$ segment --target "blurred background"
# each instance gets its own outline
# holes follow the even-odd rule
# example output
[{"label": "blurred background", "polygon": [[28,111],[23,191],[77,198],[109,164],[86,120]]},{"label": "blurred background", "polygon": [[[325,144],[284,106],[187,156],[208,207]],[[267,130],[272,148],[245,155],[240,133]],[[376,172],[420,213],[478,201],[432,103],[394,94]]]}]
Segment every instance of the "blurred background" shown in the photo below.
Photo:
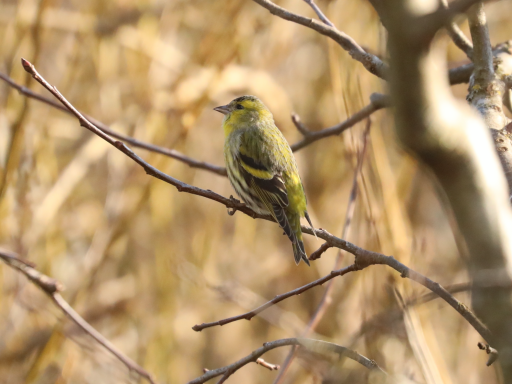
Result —
[{"label": "blurred background", "polygon": [[[191,326],[243,313],[276,296],[331,272],[338,252],[332,248],[310,267],[294,264],[290,243],[275,223],[253,219],[240,213],[230,216],[221,204],[177,191],[174,187],[148,176],[130,159],[83,128],[71,116],[23,96],[0,81],[0,244],[36,264],[39,270],[65,284],[64,298],[90,323],[121,350],[154,375],[159,383],[185,383],[208,370],[232,363],[268,341],[300,335],[320,302],[325,286],[288,299],[249,322],[242,321],[196,333]],[[26,58],[81,111],[109,125],[113,130],[218,165],[223,165],[222,116],[211,109],[245,93],[259,96],[273,112],[276,122],[291,144],[302,138],[289,117],[295,111],[313,131],[335,125],[368,104],[371,92],[385,92],[385,85],[331,41],[313,31],[277,18],[250,0],[85,1],[71,0],[0,0],[0,71],[36,92],[50,95],[23,71],[19,58]],[[313,337],[356,349],[402,381],[417,383],[499,383],[497,371],[485,366],[487,356],[475,346],[481,337],[452,309],[439,299],[408,310],[405,323],[393,290],[398,289],[406,299],[426,293],[422,287],[403,280],[387,267],[377,266],[336,279],[332,300]],[[463,249],[436,185],[413,158],[402,152],[394,137],[392,117],[387,110],[374,113],[349,240],[362,247],[391,255],[443,285],[468,281]],[[144,382],[64,317],[54,304],[22,275],[2,264],[0,268],[0,383],[131,383]],[[319,141],[296,153],[314,225],[340,236],[364,128],[364,121],[343,134]],[[369,50],[385,58],[385,33],[368,1],[318,0],[318,4],[336,25]],[[333,366],[305,353],[294,361],[284,383],[365,383],[371,381],[366,370],[352,361]],[[235,193],[226,178],[147,151],[135,149],[146,161],[177,179],[228,196]],[[489,4],[487,13],[493,44],[511,39],[510,2]],[[272,383],[277,374],[251,363],[230,377],[232,383]],[[286,0],[277,3],[296,13],[314,17],[312,10],[301,0]],[[464,65],[466,59],[444,35],[449,66]],[[263,356],[269,362],[281,365],[289,349],[281,348]],[[323,243],[308,235],[304,241],[309,254]],[[464,100],[466,84],[452,88]],[[344,253],[341,265],[351,265],[354,257]],[[361,330],[362,324],[378,315],[380,320]],[[469,305],[467,292],[456,296]]]}]

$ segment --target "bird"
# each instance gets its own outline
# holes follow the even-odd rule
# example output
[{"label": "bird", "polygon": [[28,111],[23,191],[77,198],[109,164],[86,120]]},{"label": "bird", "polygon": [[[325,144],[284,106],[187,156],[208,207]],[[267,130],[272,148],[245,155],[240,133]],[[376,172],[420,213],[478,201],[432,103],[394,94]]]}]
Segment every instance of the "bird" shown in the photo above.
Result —
[{"label": "bird", "polygon": [[300,220],[304,216],[314,231],[314,228],[306,208],[307,202],[304,189],[291,148],[283,135],[276,125],[272,114],[260,99],[250,94],[233,99],[229,104],[213,108],[224,115],[222,123],[225,137],[224,148],[225,160],[228,178],[239,197],[253,210],[259,214],[266,215],[270,214],[283,230],[292,243],[295,263],[298,265],[301,260],[310,265],[304,246]]}]

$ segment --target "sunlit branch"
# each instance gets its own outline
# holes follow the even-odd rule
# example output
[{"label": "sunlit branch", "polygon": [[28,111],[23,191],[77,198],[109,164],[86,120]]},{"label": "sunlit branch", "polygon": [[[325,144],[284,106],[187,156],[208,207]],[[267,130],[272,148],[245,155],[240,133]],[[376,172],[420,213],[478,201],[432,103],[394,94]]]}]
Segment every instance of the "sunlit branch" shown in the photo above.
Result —
[{"label": "sunlit branch", "polygon": [[[112,130],[105,124],[91,117],[83,115],[98,128],[105,133],[113,137],[128,143],[134,147],[140,148],[167,156],[182,162],[194,168],[203,169],[222,176],[226,176],[227,174],[225,168],[220,166],[196,160],[185,155],[175,150],[159,146],[138,140],[132,137],[118,133]],[[8,76],[0,72],[0,78],[13,88],[19,91],[21,94],[44,103],[52,107],[67,113],[73,114],[69,109],[54,100],[38,94],[25,87],[18,84]]]},{"label": "sunlit branch", "polygon": [[335,27],[334,25],[325,15],[314,1],[315,0],[304,0],[314,11],[322,22],[327,25],[331,27]]},{"label": "sunlit branch", "polygon": [[[297,128],[304,136],[304,138],[291,146],[292,150],[297,151],[321,139],[340,134],[347,129],[352,127],[366,117],[378,110],[390,106],[389,96],[375,93],[370,96],[371,103],[343,122],[331,127],[318,131],[309,131],[305,125],[301,123],[298,115],[292,113],[292,120]],[[91,124],[110,136],[123,141],[135,147],[164,155],[185,163],[191,167],[208,171],[223,176],[227,176],[226,168],[191,158],[173,149],[166,148],[142,141],[126,135],[121,134],[112,130],[105,124],[87,115],[83,115]],[[32,91],[28,88],[17,83],[5,74],[0,73],[0,78],[10,86],[29,98],[35,99],[61,111],[74,115],[72,111],[60,103]]]},{"label": "sunlit branch", "polygon": [[252,0],[265,8],[271,13],[283,19],[305,26],[314,30],[321,34],[329,37],[339,44],[342,48],[350,54],[352,58],[358,61],[371,73],[381,78],[386,78],[387,65],[381,61],[378,57],[366,51],[352,38],[343,32],[334,27],[310,18],[305,17],[291,12],[275,4],[269,0]]},{"label": "sunlit branch", "polygon": [[318,131],[311,131],[306,128],[296,115],[292,116],[292,119],[298,129],[304,136],[304,138],[291,146],[292,150],[295,152],[316,141],[327,137],[340,134],[366,118],[376,111],[390,106],[390,100],[388,96],[376,93],[375,93],[370,96],[370,103],[344,121],[334,126]]},{"label": "sunlit branch", "polygon": [[[423,275],[409,268],[391,256],[386,256],[379,253],[370,251],[354,246],[350,250],[346,250],[355,256],[355,260],[354,264],[336,271],[332,271],[330,274],[303,286],[291,291],[277,296],[272,300],[264,304],[252,311],[236,316],[210,323],[205,323],[192,327],[196,331],[200,331],[206,328],[226,324],[243,319],[250,320],[260,312],[275,304],[292,296],[300,294],[316,286],[321,285],[330,280],[338,276],[342,276],[352,272],[358,271],[372,265],[386,265],[400,273],[401,277],[410,279],[418,283],[436,294],[445,301],[468,321],[479,334],[487,341],[491,339],[491,333],[483,323],[470,311],[468,307],[458,300],[439,284],[435,282]],[[318,237],[322,237],[322,235],[317,233]]]},{"label": "sunlit branch", "polygon": [[[467,57],[471,60],[473,55],[473,46],[472,42],[468,39],[462,31],[454,21],[451,21],[447,27],[447,31],[455,45],[465,53]],[[440,3],[443,8],[448,9],[448,0],[441,0]]]},{"label": "sunlit branch", "polygon": [[230,365],[213,370],[209,370],[202,376],[188,382],[188,384],[201,384],[206,382],[211,379],[223,375],[219,383],[223,383],[226,379],[239,369],[252,362],[256,362],[258,358],[268,351],[285,346],[295,345],[322,355],[335,354],[340,358],[345,357],[355,361],[367,368],[385,375],[387,374],[378,366],[376,362],[367,358],[352,350],[336,344],[318,340],[301,338],[288,338],[265,343],[259,348],[247,356]]},{"label": "sunlit branch", "polygon": [[7,265],[23,274],[33,283],[49,296],[59,309],[72,321],[81,329],[89,335],[122,362],[129,370],[137,373],[149,381],[150,383],[155,384],[155,382],[152,375],[139,365],[121,352],[108,340],[97,331],[76,312],[63,298],[59,293],[63,288],[62,284],[56,280],[41,273],[35,269],[33,264],[22,259],[12,252],[4,250],[0,250],[0,258]]}]

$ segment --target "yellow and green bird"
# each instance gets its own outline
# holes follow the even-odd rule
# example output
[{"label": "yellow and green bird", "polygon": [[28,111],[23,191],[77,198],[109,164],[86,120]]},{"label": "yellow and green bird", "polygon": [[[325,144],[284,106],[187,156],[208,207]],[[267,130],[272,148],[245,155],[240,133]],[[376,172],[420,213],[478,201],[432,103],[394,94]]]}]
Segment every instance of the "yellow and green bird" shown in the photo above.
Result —
[{"label": "yellow and green bird", "polygon": [[213,109],[225,115],[222,123],[225,135],[224,153],[228,177],[236,192],[251,209],[260,214],[270,214],[277,222],[291,240],[296,264],[302,259],[309,266],[309,261],[303,244],[300,220],[304,216],[313,228],[306,207],[307,201],[296,163],[291,148],[282,134],[275,124],[272,113],[256,96],[242,96],[233,100],[228,104]]}]

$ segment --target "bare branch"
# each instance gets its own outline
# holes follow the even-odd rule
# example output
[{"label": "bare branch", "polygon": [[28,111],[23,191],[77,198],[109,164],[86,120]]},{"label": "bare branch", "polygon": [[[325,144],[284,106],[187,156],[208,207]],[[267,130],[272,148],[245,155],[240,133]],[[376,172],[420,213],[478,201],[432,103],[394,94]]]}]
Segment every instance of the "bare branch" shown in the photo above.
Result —
[{"label": "bare branch", "polygon": [[292,150],[295,152],[314,142],[323,138],[339,134],[366,118],[376,111],[389,106],[390,102],[389,98],[385,95],[375,93],[370,96],[370,103],[344,121],[334,126],[314,132],[308,130],[303,125],[300,129],[296,122],[297,127],[305,136],[303,139],[291,146]]},{"label": "bare branch", "polygon": [[419,17],[413,17],[406,22],[411,22],[411,28],[408,28],[410,33],[410,38],[415,40],[418,42],[427,42],[431,40],[439,29],[445,26],[449,29],[452,27],[452,19],[459,14],[466,12],[469,8],[482,0],[457,0],[451,2],[447,7],[442,6],[435,12]]},{"label": "bare branch", "polygon": [[43,292],[49,296],[60,310],[71,320],[86,333],[90,336],[111,353],[126,366],[129,370],[137,373],[149,381],[150,383],[155,384],[153,376],[135,362],[121,352],[108,340],[97,331],[78,314],[62,297],[59,293],[64,287],[56,280],[41,273],[34,268],[32,264],[20,259],[17,255],[12,252],[4,250],[0,250],[0,258],[9,266],[25,275],[30,281],[40,288]]},{"label": "bare branch", "polygon": [[494,74],[493,63],[493,55],[485,14],[483,8],[483,3],[478,3],[477,5],[473,6],[469,12],[469,25],[474,46],[474,56],[473,61],[475,65],[475,76],[485,78],[488,82]]},{"label": "bare branch", "polygon": [[465,53],[467,57],[471,60],[473,56],[473,45],[471,41],[466,37],[462,31],[455,22],[451,22],[447,29],[448,33],[455,45]]},{"label": "bare branch", "polygon": [[321,10],[314,1],[315,0],[304,0],[315,12],[321,21],[325,24],[331,27],[335,27],[333,23],[325,16]]},{"label": "bare branch", "polygon": [[[105,133],[111,136],[128,143],[133,146],[170,157],[186,164],[193,168],[202,169],[223,176],[227,175],[225,168],[209,163],[196,160],[185,155],[175,150],[162,147],[147,143],[125,135],[116,132],[112,130],[105,124],[93,118],[84,115],[88,120]],[[0,73],[0,78],[10,86],[29,98],[37,100],[69,114],[73,114],[70,110],[59,103],[55,101],[32,91],[28,88],[20,85],[3,73]]]},{"label": "bare branch", "polygon": [[[463,51],[471,61],[473,54],[473,46],[472,42],[468,39],[462,31],[454,21],[451,21],[447,27],[447,31],[455,45]],[[447,0],[441,0],[440,3],[444,9],[448,9],[448,4]]]},{"label": "bare branch", "polygon": [[[368,110],[363,109],[355,114],[345,121],[329,128],[314,132],[310,131],[300,120],[300,117],[294,113],[292,115],[292,120],[297,128],[306,138],[298,142],[291,146],[292,150],[297,151],[318,140],[335,135],[339,134],[357,123],[370,114],[378,110],[390,106],[390,99],[385,95],[375,93],[370,96],[371,105],[376,109],[372,110],[367,106]],[[138,140],[129,136],[118,133],[112,130],[105,124],[87,115],[83,115],[90,123],[108,135],[118,139],[135,147],[162,154],[168,156],[184,163],[191,167],[208,171],[223,176],[227,176],[226,168],[194,159],[183,154],[175,150],[166,148]],[[59,103],[51,99],[33,92],[28,88],[20,85],[3,73],[0,73],[0,78],[13,88],[17,90],[22,94],[28,97],[42,102],[52,107],[60,110],[69,114],[75,115],[71,110]],[[467,81],[464,76],[461,82]]]},{"label": "bare branch", "polygon": [[459,67],[453,68],[448,71],[448,75],[450,84],[453,85],[465,83],[469,83],[470,77],[474,70],[474,63],[469,63]]},{"label": "bare branch", "polygon": [[350,54],[352,58],[359,62],[371,73],[381,78],[386,78],[387,65],[381,61],[378,57],[366,51],[352,38],[336,28],[306,17],[295,14],[275,4],[269,0],[252,0],[268,10],[272,14],[289,21],[305,26],[314,30],[321,34],[329,37],[339,44],[342,48]]},{"label": "bare branch", "polygon": [[262,358],[258,358],[255,362],[255,363],[264,367],[270,370],[271,371],[280,369],[280,366],[278,365],[272,364],[267,362],[263,359]]},{"label": "bare branch", "polygon": [[322,244],[316,251],[312,252],[308,258],[310,260],[316,260],[320,258],[321,258],[322,254],[326,252],[331,246],[326,242]]},{"label": "bare branch", "polygon": [[339,345],[323,341],[311,339],[299,338],[291,338],[287,339],[282,339],[266,343],[262,346],[247,356],[230,365],[220,368],[214,370],[210,370],[200,377],[188,382],[188,384],[201,384],[211,379],[223,375],[219,383],[223,382],[232,374],[244,366],[252,362],[256,362],[260,356],[269,351],[278,348],[286,346],[295,345],[323,355],[330,354],[335,354],[341,357],[349,358],[357,362],[367,368],[374,371],[379,372],[384,375],[386,374],[374,361],[367,358],[354,351]]},{"label": "bare branch", "polygon": [[[418,283],[436,294],[446,302],[467,320],[473,327],[486,341],[491,339],[491,333],[483,323],[470,311],[468,307],[458,300],[439,284],[435,282],[423,275],[409,268],[391,256],[386,256],[382,254],[362,249],[354,245],[348,252],[352,253],[355,257],[355,263],[349,266],[339,270],[333,271],[330,274],[303,286],[291,291],[277,296],[272,300],[253,310],[244,314],[215,322],[197,325],[192,328],[196,331],[200,331],[206,328],[219,325],[224,325],[239,320],[244,319],[249,320],[260,312],[273,305],[287,298],[304,292],[314,287],[322,284],[338,276],[342,276],[348,273],[361,270],[371,265],[386,265],[400,273],[401,277],[410,279]],[[316,233],[321,237],[321,234]]]},{"label": "bare branch", "polygon": [[[468,83],[473,72],[475,68],[474,63],[469,63],[459,67],[453,68],[448,71],[449,80],[451,85],[459,84],[464,83]],[[508,42],[501,43],[495,46],[492,52],[496,61],[496,57],[505,52],[508,54],[510,54],[507,47],[511,44],[507,41]]]},{"label": "bare branch", "polygon": [[193,326],[192,329],[198,333],[204,329],[216,326],[222,326],[243,319],[250,320],[258,314],[273,305],[293,296],[298,295],[316,286],[321,285],[337,276],[342,276],[346,274],[358,270],[355,264],[345,268],[333,271],[330,274],[323,277],[296,289],[280,295],[278,295],[270,301],[253,310],[240,315],[217,321]]},{"label": "bare branch", "polygon": [[292,113],[291,116],[292,121],[296,127],[299,132],[304,136],[308,136],[312,134],[312,133],[301,120],[298,114],[294,113]]}]

